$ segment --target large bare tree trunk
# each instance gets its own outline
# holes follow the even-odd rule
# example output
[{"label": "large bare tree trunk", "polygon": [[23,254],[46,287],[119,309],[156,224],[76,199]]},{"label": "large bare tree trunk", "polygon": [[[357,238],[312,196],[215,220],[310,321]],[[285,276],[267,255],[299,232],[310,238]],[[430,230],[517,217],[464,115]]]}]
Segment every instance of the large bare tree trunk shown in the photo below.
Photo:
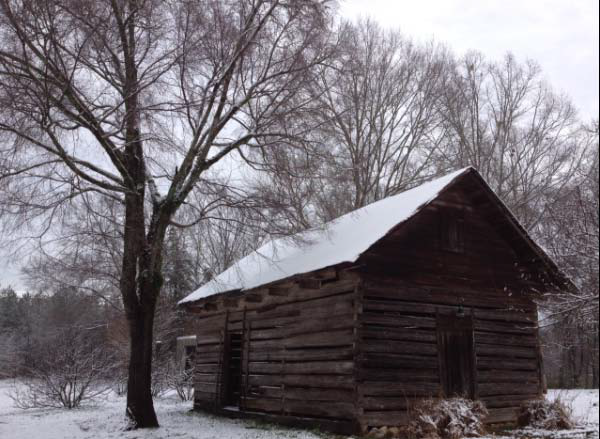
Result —
[{"label": "large bare tree trunk", "polygon": [[151,372],[153,349],[153,330],[155,302],[142,307],[132,316],[128,315],[128,320],[130,336],[130,360],[128,373],[127,394],[127,415],[135,423],[134,427],[141,428],[159,427],[158,421],[155,413],[151,391]]},{"label": "large bare tree trunk", "polygon": [[160,284],[153,287],[152,282],[148,282],[149,272],[148,255],[145,239],[145,232],[143,202],[143,189],[140,194],[126,196],[126,216],[124,232],[124,243],[123,262],[121,278],[121,290],[130,336],[130,358],[127,389],[127,402],[126,413],[132,422],[134,428],[159,427],[153,404],[151,392],[151,372],[153,345],[153,324],[156,301],[160,288]]}]

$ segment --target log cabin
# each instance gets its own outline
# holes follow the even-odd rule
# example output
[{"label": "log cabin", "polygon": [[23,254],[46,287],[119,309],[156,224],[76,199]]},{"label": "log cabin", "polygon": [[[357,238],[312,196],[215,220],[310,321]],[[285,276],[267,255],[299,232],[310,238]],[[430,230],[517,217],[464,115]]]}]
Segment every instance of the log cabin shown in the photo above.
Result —
[{"label": "log cabin", "polygon": [[194,408],[221,414],[246,417],[349,434],[380,426],[405,425],[412,404],[423,398],[461,396],[483,401],[489,410],[488,423],[515,422],[517,408],[524,402],[539,397],[546,391],[538,330],[537,304],[545,295],[576,288],[534,241],[474,168],[466,168],[344,215],[320,228],[269,242],[179,302],[193,316],[196,339]]}]

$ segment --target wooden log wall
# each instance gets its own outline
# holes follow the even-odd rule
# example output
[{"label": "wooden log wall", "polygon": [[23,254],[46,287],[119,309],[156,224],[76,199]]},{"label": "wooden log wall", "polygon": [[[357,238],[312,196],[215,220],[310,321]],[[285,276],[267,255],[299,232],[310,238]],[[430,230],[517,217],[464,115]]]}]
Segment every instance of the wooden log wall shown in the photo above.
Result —
[{"label": "wooden log wall", "polygon": [[197,319],[194,326],[196,334],[196,346],[194,376],[194,408],[206,410],[216,410],[220,401],[222,379],[222,364],[224,359],[223,350],[228,313]]},{"label": "wooden log wall", "polygon": [[[439,366],[436,317],[437,313],[457,313],[459,306],[473,315],[476,372],[476,396],[484,402],[490,411],[489,423],[508,422],[515,420],[515,410],[522,402],[539,396],[543,388],[543,376],[537,338],[537,309],[531,294],[544,288],[532,267],[515,251],[486,215],[487,205],[478,206],[466,195],[467,191],[459,189],[446,194],[421,212],[415,219],[374,246],[361,258],[363,283],[360,290],[361,300],[357,368],[360,424],[374,426],[401,424],[408,420],[410,407],[421,398],[443,396]],[[440,216],[456,214],[457,209],[464,220],[464,242],[459,252],[448,251],[440,243]]]},{"label": "wooden log wall", "polygon": [[503,296],[487,296],[489,300],[483,305],[477,292],[416,287],[394,281],[390,282],[378,279],[366,279],[362,291],[364,297],[360,322],[359,361],[357,365],[359,404],[363,409],[361,423],[371,426],[401,424],[407,419],[409,407],[421,398],[443,396],[440,376],[436,330],[436,313],[455,313],[459,305],[473,315],[476,359],[477,395],[490,410],[489,423],[513,421],[516,408],[524,401],[538,397],[542,391],[538,349],[536,309],[524,300],[521,304],[513,297],[509,305]]},{"label": "wooden log wall", "polygon": [[354,383],[354,358],[358,276],[345,273],[317,284],[298,277],[293,284],[273,285],[261,292],[265,297],[259,302],[238,304],[238,308],[229,307],[227,311],[211,316],[199,316],[197,329],[198,345],[196,357],[196,408],[221,410],[220,389],[227,385],[221,373],[223,369],[225,332],[239,331],[243,332],[242,359],[242,382],[240,411],[290,417],[315,418],[354,424],[356,416],[356,403]]}]

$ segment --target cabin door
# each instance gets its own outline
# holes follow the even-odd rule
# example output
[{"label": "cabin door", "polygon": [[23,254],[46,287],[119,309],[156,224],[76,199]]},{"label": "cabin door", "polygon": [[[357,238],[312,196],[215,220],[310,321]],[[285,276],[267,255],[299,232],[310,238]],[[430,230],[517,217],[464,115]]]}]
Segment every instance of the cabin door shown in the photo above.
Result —
[{"label": "cabin door", "polygon": [[223,406],[228,407],[239,407],[241,391],[242,359],[242,353],[243,333],[239,331],[237,332],[230,332],[227,334],[226,357],[224,364],[224,381]]},{"label": "cabin door", "polygon": [[446,315],[437,315],[437,333],[441,383],[446,397],[460,396],[472,399],[476,398],[476,373],[474,343],[473,324],[472,316]]}]

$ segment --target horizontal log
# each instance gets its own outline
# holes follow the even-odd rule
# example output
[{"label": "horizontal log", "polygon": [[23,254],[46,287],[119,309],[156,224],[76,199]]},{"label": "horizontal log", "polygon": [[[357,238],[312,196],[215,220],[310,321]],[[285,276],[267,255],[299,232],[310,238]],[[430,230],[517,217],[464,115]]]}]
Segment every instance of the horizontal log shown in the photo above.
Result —
[{"label": "horizontal log", "polygon": [[365,411],[359,418],[360,423],[371,427],[392,426],[402,426],[407,424],[410,419],[407,411]]},{"label": "horizontal log", "polygon": [[478,386],[478,390],[480,397],[498,395],[513,395],[534,394],[538,392],[539,388],[538,384],[520,383],[480,383]]},{"label": "horizontal log", "polygon": [[494,290],[490,289],[484,293],[478,288],[471,290],[465,287],[433,286],[421,287],[406,283],[398,278],[386,278],[379,274],[375,277],[365,273],[365,279],[362,291],[365,298],[378,300],[383,299],[391,299],[435,305],[444,305],[474,307],[484,309],[492,309],[501,310],[515,308],[531,312],[535,312],[536,306],[532,299],[524,297],[512,291],[505,291],[501,288]]},{"label": "horizontal log", "polygon": [[272,328],[259,330],[253,329],[250,333],[251,342],[257,340],[263,340],[284,338],[293,336],[347,328],[353,327],[354,323],[352,308],[350,306],[341,314],[337,314],[332,311],[326,318],[313,316],[298,317],[298,319],[276,328]]},{"label": "horizontal log", "polygon": [[248,397],[255,398],[277,398],[281,399],[283,396],[283,387],[256,386],[251,386],[247,392]]},{"label": "horizontal log", "polygon": [[347,330],[337,330],[329,332],[313,334],[308,334],[289,337],[284,340],[284,346],[291,348],[322,347],[331,346],[329,347],[351,345],[354,343],[354,333],[352,329]]},{"label": "horizontal log", "polygon": [[222,336],[220,332],[212,334],[200,331],[196,336],[196,346],[199,347],[203,345],[220,344],[222,341]]},{"label": "horizontal log", "polygon": [[353,308],[353,303],[356,297],[354,292],[347,293],[300,303],[282,304],[277,307],[264,312],[257,312],[246,317],[252,329],[270,328],[288,326],[296,322],[301,322],[305,320],[321,318],[328,315],[344,314],[350,312]]},{"label": "horizontal log", "polygon": [[366,411],[405,411],[412,407],[417,403],[422,400],[422,398],[398,397],[368,396],[370,397],[361,397],[359,400],[359,405]]},{"label": "horizontal log", "polygon": [[396,368],[392,369],[374,369],[360,368],[357,373],[357,378],[361,381],[399,381],[403,382],[410,381],[422,381],[439,383],[439,373],[437,369],[400,369]]},{"label": "horizontal log", "polygon": [[284,330],[284,337],[288,338],[299,335],[307,334],[352,328],[354,327],[354,310],[349,308],[348,312],[342,314],[338,314],[331,310],[330,311],[326,318],[311,316]]},{"label": "horizontal log", "polygon": [[284,345],[283,339],[270,339],[266,340],[254,340],[250,341],[248,348],[251,356],[255,352],[261,352],[270,350],[274,350],[283,349]]},{"label": "horizontal log", "polygon": [[366,312],[361,315],[360,320],[363,325],[376,325],[388,327],[405,328],[412,328],[416,329],[425,328],[436,328],[436,322],[435,318],[385,314],[377,314],[369,312]]},{"label": "horizontal log", "polygon": [[220,368],[219,364],[215,363],[213,364],[196,364],[194,367],[194,371],[195,373],[208,374],[214,373],[215,374],[219,372]]},{"label": "horizontal log", "polygon": [[252,375],[277,374],[281,374],[283,370],[283,362],[248,362],[248,373]]},{"label": "horizontal log", "polygon": [[498,382],[521,383],[532,383],[537,384],[539,380],[539,375],[537,370],[525,371],[497,370],[482,370],[477,373],[477,378],[480,383],[494,383]]},{"label": "horizontal log", "polygon": [[476,331],[474,335],[476,343],[480,343],[494,345],[518,346],[529,347],[537,347],[538,340],[535,335],[521,334],[512,334],[480,332]]},{"label": "horizontal log", "polygon": [[354,402],[354,397],[355,395],[353,390],[336,389],[326,388],[305,388],[286,386],[283,393],[286,399],[294,400],[313,401],[318,402],[322,401],[345,402]]},{"label": "horizontal log", "polygon": [[314,348],[288,349],[282,349],[267,351],[250,351],[248,358],[250,362],[279,361],[293,362],[300,361],[316,361],[343,360],[352,359],[354,355],[354,350],[350,347],[318,347]]},{"label": "horizontal log", "polygon": [[437,344],[412,342],[391,340],[390,341],[372,340],[363,340],[361,348],[362,352],[375,353],[388,353],[409,354],[431,356],[437,356],[438,352]]},{"label": "horizontal log", "polygon": [[[321,284],[319,288],[301,288],[297,285],[286,295],[280,296],[268,295],[268,289],[265,289],[264,297],[262,303],[244,303],[249,311],[247,317],[254,317],[253,311],[261,308],[270,306],[275,307],[284,304],[288,306],[331,296],[352,292],[358,283],[358,279],[353,278],[351,279],[343,279],[333,282]],[[253,294],[252,289],[247,292]],[[300,304],[298,307],[302,307]]]},{"label": "horizontal log", "polygon": [[294,349],[324,347],[336,347],[352,345],[354,342],[354,331],[351,327],[350,329],[334,330],[323,332],[304,334],[287,337],[283,339],[278,339],[251,341],[249,347],[251,353],[267,350],[276,350],[284,348]]},{"label": "horizontal log", "polygon": [[199,383],[216,383],[218,380],[218,375],[213,373],[213,374],[194,373],[193,380],[194,378],[194,382]]},{"label": "horizontal log", "polygon": [[343,389],[341,388],[350,389],[354,389],[354,380],[352,376],[346,375],[314,375],[310,376],[302,375],[287,375],[283,377],[283,383],[287,386],[310,387],[324,388]]},{"label": "horizontal log", "polygon": [[[437,343],[437,335],[435,329],[423,329],[401,328],[380,327],[374,326],[366,326],[359,330],[359,335],[363,340],[386,340],[407,341],[412,341]],[[368,343],[367,341],[363,343]]]},{"label": "horizontal log", "polygon": [[354,403],[321,401],[317,404],[316,403],[309,401],[286,400],[284,402],[285,414],[306,416],[318,418],[351,419],[355,417],[355,408]]},{"label": "horizontal log", "polygon": [[196,355],[200,355],[200,356],[208,354],[217,353],[221,352],[222,348],[222,344],[207,344],[205,345],[201,345],[196,347]]},{"label": "horizontal log", "polygon": [[535,325],[522,323],[512,323],[482,320],[474,319],[474,330],[480,332],[504,333],[511,334],[523,334],[533,336],[537,333],[537,328]]},{"label": "horizontal log", "polygon": [[252,398],[248,397],[243,400],[244,409],[251,411],[256,411],[272,413],[283,413],[283,405],[281,399],[257,398]]},{"label": "horizontal log", "polygon": [[217,387],[215,383],[201,383],[195,382],[194,385],[194,390],[199,392],[208,393],[216,393]]},{"label": "horizontal log", "polygon": [[440,386],[439,383],[418,382],[389,382],[367,381],[359,384],[361,395],[370,396],[433,396],[438,394],[440,390]]},{"label": "horizontal log", "polygon": [[283,382],[282,376],[279,374],[269,374],[265,375],[250,375],[246,376],[247,384],[253,393],[255,387],[264,387],[262,386],[271,387],[278,387],[282,386]]},{"label": "horizontal log", "polygon": [[352,374],[354,362],[350,361],[318,361],[316,362],[308,362],[286,363],[281,362],[275,363],[249,363],[249,374],[282,374],[280,373],[292,374]]},{"label": "horizontal log", "polygon": [[219,363],[221,360],[222,355],[219,353],[209,353],[205,354],[201,353],[196,353],[195,359],[194,360],[195,364],[210,364]]},{"label": "horizontal log", "polygon": [[350,375],[303,375],[289,374],[287,375],[251,375],[247,377],[249,386],[280,386],[282,385],[308,388],[315,387],[313,388],[354,389],[354,378]]},{"label": "horizontal log", "polygon": [[[402,261],[395,261],[381,256],[375,257],[371,254],[366,254],[357,262],[363,266],[362,272],[369,271],[372,277],[396,275],[403,280],[419,287],[433,287],[438,289],[445,288],[450,291],[459,288],[479,289],[484,291],[490,288],[490,285],[498,285],[509,290],[518,292],[527,291],[534,291],[539,288],[543,288],[543,284],[539,282],[534,282],[512,275],[503,277],[500,283],[495,276],[474,276],[466,266],[463,270],[440,269],[436,272],[423,270],[423,265],[406,263]],[[469,298],[469,306],[477,304],[473,299]],[[484,303],[478,302],[484,307]]]},{"label": "horizontal log", "polygon": [[522,358],[537,359],[538,355],[537,349],[533,347],[503,346],[478,343],[475,346],[476,353],[479,358],[480,356],[487,357],[498,357],[506,359],[511,358]]},{"label": "horizontal log", "polygon": [[[439,312],[445,313],[457,311],[455,306],[428,304],[398,300],[376,300],[367,298],[363,302],[363,310],[368,311],[397,312],[412,315],[427,315],[434,316]],[[522,322],[527,323],[535,322],[536,318],[534,313],[520,309],[511,309],[494,310],[475,308],[472,311],[475,318],[487,320],[492,320],[510,322]]]},{"label": "horizontal log", "polygon": [[439,365],[438,358],[429,356],[404,355],[396,354],[380,354],[368,353],[366,354],[361,354],[359,360],[362,367],[374,369],[376,368],[387,369],[391,368],[406,369],[416,369],[420,368],[425,369],[438,369]]},{"label": "horizontal log", "polygon": [[538,371],[538,361],[529,359],[507,359],[483,357],[477,357],[477,370],[494,370],[498,369],[502,370],[525,371]]},{"label": "horizontal log", "polygon": [[299,312],[316,312],[333,307],[340,307],[335,309],[342,310],[349,305],[351,305],[356,298],[356,294],[354,290],[356,284],[352,283],[347,291],[335,294],[330,296],[318,297],[303,301],[297,302],[283,302],[275,305],[258,308],[257,310],[248,312],[246,318],[251,321],[259,321],[273,318],[298,315]]},{"label": "horizontal log", "polygon": [[217,315],[212,316],[208,316],[194,317],[194,321],[193,326],[196,334],[209,334],[220,333],[221,330],[224,329],[225,321],[225,315],[221,313]]},{"label": "horizontal log", "polygon": [[502,408],[519,407],[528,401],[540,398],[538,394],[524,394],[522,395],[497,395],[486,397],[481,397],[480,400],[485,404],[488,409],[498,408]]}]

